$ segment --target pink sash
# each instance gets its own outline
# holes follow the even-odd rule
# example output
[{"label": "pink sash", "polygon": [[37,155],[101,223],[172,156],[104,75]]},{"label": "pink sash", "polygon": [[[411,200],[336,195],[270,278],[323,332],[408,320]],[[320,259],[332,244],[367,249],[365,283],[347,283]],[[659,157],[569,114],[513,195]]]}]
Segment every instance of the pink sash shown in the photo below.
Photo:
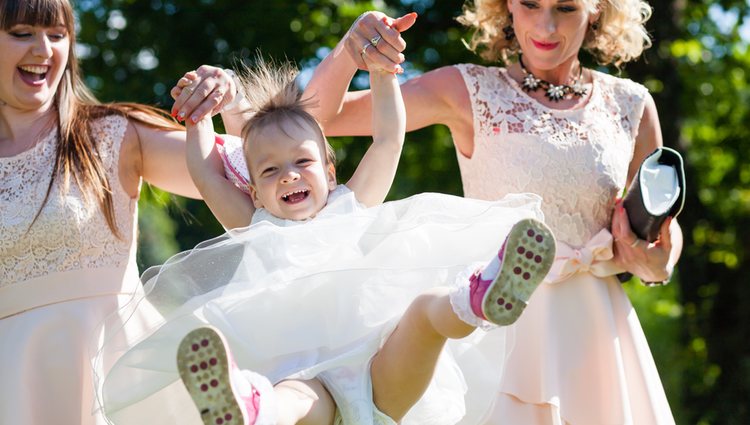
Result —
[{"label": "pink sash", "polygon": [[568,279],[578,273],[590,273],[595,276],[600,277],[610,276],[625,271],[612,261],[614,256],[612,247],[613,237],[607,229],[603,229],[578,250],[562,242],[557,242],[555,261],[545,281],[550,284],[555,284]]}]

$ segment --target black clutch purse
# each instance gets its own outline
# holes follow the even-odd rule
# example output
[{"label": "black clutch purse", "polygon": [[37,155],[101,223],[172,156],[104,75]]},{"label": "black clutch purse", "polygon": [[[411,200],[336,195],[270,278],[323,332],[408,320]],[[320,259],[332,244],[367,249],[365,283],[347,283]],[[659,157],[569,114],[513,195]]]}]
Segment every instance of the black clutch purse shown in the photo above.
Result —
[{"label": "black clutch purse", "polygon": [[[623,204],[627,212],[631,228],[638,238],[651,242],[655,241],[658,237],[661,226],[668,216],[676,217],[683,210],[685,199],[685,180],[683,159],[678,152],[669,148],[658,148],[645,159],[639,168],[624,197]],[[621,282],[629,280],[633,276],[628,273],[623,273],[617,276]]]},{"label": "black clutch purse", "polygon": [[658,237],[660,228],[668,216],[676,217],[682,210],[685,200],[685,186],[684,167],[682,158],[678,152],[672,149],[664,147],[657,149],[644,160],[632,182],[623,200],[623,205],[627,211],[631,228],[638,237],[649,242],[655,241]]}]

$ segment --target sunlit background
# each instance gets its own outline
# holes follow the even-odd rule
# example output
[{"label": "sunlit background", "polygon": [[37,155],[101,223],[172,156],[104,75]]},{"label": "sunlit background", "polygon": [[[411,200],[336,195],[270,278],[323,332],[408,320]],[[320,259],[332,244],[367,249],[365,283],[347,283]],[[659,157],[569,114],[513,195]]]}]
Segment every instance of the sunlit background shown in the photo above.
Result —
[{"label": "sunlit background", "polygon": [[[665,288],[644,288],[635,280],[626,284],[650,343],[678,424],[750,424],[750,241],[750,98],[749,77],[750,3],[746,0],[731,1],[659,0],[648,26],[655,44],[642,59],[621,70],[605,69],[645,84],[651,90],[659,110],[665,144],[681,151],[687,160],[688,200],[680,219],[685,235],[685,250],[673,283]],[[183,73],[205,63],[227,67],[252,57],[258,48],[267,56],[294,60],[302,69],[303,83],[361,12],[375,8],[395,16],[412,11],[420,13],[417,25],[403,36],[408,43],[405,79],[433,68],[461,62],[483,62],[462,45],[468,33],[454,21],[463,6],[460,0],[349,1],[345,0],[300,1],[144,0],[78,0],[80,54],[87,83],[102,100],[136,101],[166,107],[172,104],[167,92]],[[141,199],[139,265],[144,269],[223,231],[203,203],[167,195],[155,188],[144,186]],[[396,199],[425,191],[462,194],[454,149],[447,128],[435,127],[408,134],[400,168],[389,198]],[[340,159],[338,171],[341,181],[347,179],[367,145],[367,139],[338,138],[331,140]],[[354,88],[365,87],[367,76],[355,77]]]}]

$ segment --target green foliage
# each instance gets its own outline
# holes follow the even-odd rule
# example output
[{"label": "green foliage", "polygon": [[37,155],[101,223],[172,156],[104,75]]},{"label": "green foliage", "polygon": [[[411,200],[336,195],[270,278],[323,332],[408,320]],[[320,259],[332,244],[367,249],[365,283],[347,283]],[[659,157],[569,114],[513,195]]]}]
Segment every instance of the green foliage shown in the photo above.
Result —
[{"label": "green foliage", "polygon": [[[657,103],[665,143],[685,153],[688,179],[687,207],[679,219],[685,236],[685,245],[677,276],[667,288],[644,288],[632,282],[626,286],[648,338],[678,424],[750,424],[750,292],[750,174],[750,53],[747,40],[740,37],[750,6],[746,0],[671,0],[653,3],[654,15],[648,24],[655,42],[643,59],[626,66],[626,75],[648,86]],[[172,105],[167,92],[183,73],[205,63],[228,67],[238,60],[249,60],[258,48],[267,56],[292,59],[308,73],[344,34],[360,12],[375,8],[395,16],[414,10],[420,14],[416,27],[403,34],[408,44],[406,69],[408,76],[449,64],[481,61],[460,43],[469,36],[455,21],[463,3],[459,0],[354,1],[350,0],[283,0],[260,2],[213,0],[83,0],[76,2],[81,25],[79,37],[86,80],[102,100],[126,100],[166,106]],[[140,205],[140,266],[162,263],[169,255],[223,232],[202,202],[167,195],[155,189],[145,188]],[[460,178],[450,134],[444,126],[409,133],[390,199],[395,199],[426,191],[461,194]],[[351,175],[368,142],[366,138],[336,138],[332,140],[340,159],[338,173],[341,181]],[[366,86],[366,77],[355,78],[354,89]]]},{"label": "green foliage", "polygon": [[[747,39],[740,38],[740,24],[748,19],[748,3],[743,1],[724,1],[719,3],[702,1],[675,2],[671,2],[684,24],[672,29],[672,34],[658,45],[661,52],[668,52],[667,62],[673,65],[679,85],[679,95],[669,100],[670,104],[679,104],[679,114],[667,114],[666,118],[679,125],[679,146],[687,155],[689,179],[689,203],[681,222],[685,231],[685,248],[680,267],[683,312],[681,346],[683,360],[678,368],[683,374],[684,423],[719,424],[744,424],[750,422],[750,354],[747,342],[750,335],[750,315],[746,306],[750,298],[748,283],[750,228],[750,188],[747,174],[750,167],[750,136],[747,124],[750,117],[748,73],[750,58]],[[660,108],[663,124],[665,108]]]}]

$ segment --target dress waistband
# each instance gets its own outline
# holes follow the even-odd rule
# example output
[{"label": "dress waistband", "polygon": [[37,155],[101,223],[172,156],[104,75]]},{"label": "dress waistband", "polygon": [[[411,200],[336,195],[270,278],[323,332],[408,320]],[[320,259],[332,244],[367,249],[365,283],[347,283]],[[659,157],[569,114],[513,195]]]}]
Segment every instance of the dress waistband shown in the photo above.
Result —
[{"label": "dress waistband", "polygon": [[625,271],[613,262],[614,255],[612,247],[613,243],[613,237],[607,229],[603,229],[580,248],[573,248],[563,242],[557,241],[555,260],[545,282],[551,284],[559,283],[579,273],[590,273],[598,277],[604,277],[614,275]]},{"label": "dress waistband", "polygon": [[126,268],[121,267],[77,270],[55,273],[21,282],[16,283],[0,288],[0,319],[12,316],[30,310],[54,304],[81,299],[104,296],[131,295],[136,292],[140,284],[137,269],[134,264]]}]

